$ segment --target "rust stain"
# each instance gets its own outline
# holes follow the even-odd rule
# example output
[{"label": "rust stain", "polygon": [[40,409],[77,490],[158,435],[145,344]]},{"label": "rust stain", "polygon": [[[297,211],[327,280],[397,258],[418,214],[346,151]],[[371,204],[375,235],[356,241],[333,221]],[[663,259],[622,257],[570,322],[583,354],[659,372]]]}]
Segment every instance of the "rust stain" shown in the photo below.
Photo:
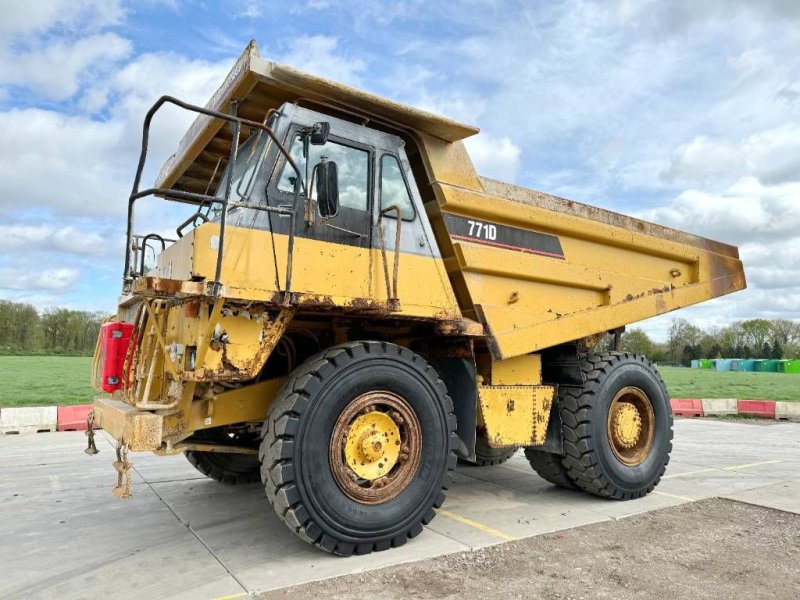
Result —
[{"label": "rust stain", "polygon": [[183,304],[184,310],[184,316],[187,318],[197,318],[199,315],[200,305],[200,301],[190,301]]},{"label": "rust stain", "polygon": [[459,319],[444,320],[437,323],[436,330],[438,334],[446,336],[455,336],[478,337],[484,336],[484,327],[479,323],[470,319],[464,318]]}]

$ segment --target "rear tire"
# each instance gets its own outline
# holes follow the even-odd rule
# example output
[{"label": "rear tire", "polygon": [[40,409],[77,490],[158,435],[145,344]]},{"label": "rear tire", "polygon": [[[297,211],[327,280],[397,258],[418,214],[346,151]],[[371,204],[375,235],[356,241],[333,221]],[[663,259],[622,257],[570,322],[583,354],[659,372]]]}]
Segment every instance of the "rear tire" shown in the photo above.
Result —
[{"label": "rear tire", "polygon": [[258,458],[254,455],[195,451],[187,451],[185,454],[188,461],[199,471],[208,477],[224,484],[233,485],[254,483],[260,481],[260,474]]},{"label": "rear tire", "polygon": [[475,444],[475,460],[471,461],[463,459],[459,459],[462,464],[477,466],[492,466],[504,463],[516,453],[519,447],[512,447],[494,448],[488,445],[484,438],[478,437]]},{"label": "rear tire", "polygon": [[578,489],[576,485],[570,477],[567,469],[563,464],[561,455],[544,452],[531,448],[525,448],[525,455],[531,466],[540,477],[553,484],[568,489]]},{"label": "rear tire", "polygon": [[584,383],[581,388],[564,387],[561,402],[565,454],[561,461],[570,479],[582,490],[602,497],[623,500],[639,498],[652,491],[659,482],[667,466],[671,449],[673,417],[666,386],[651,362],[643,356],[614,352],[601,355],[589,354],[579,356]]},{"label": "rear tire", "polygon": [[[435,509],[444,503],[448,474],[455,466],[458,441],[452,402],[436,372],[422,358],[406,348],[384,342],[353,342],[333,347],[307,360],[292,374],[274,402],[263,428],[259,455],[266,494],[277,515],[299,537],[325,551],[341,555],[364,554],[399,546],[417,535],[435,517]],[[363,474],[364,458],[376,447],[378,457],[365,462],[382,474],[373,479]],[[386,464],[383,453],[396,440],[401,441],[399,456]],[[362,461],[350,462],[351,444],[360,449]],[[388,432],[374,439],[376,424]]]}]

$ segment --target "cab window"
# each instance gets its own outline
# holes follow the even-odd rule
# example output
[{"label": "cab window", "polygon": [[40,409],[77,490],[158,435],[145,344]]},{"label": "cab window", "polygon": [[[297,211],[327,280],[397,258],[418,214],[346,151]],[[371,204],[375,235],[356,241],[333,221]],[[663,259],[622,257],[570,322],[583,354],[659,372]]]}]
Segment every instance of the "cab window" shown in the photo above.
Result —
[{"label": "cab window", "polygon": [[[368,211],[369,167],[369,153],[365,150],[338,143],[329,139],[326,144],[319,146],[309,145],[309,163],[308,174],[311,175],[314,166],[324,157],[337,164],[337,169],[339,188],[339,206],[364,211]],[[295,171],[287,162],[284,166],[277,187],[280,192],[293,193],[296,175]],[[290,153],[304,177],[306,172],[306,160],[303,156],[303,147],[301,136],[296,135]],[[315,190],[312,195],[316,197]]]},{"label": "cab window", "polygon": [[[389,154],[384,154],[381,159],[381,210],[393,205],[398,206],[403,220],[410,221],[415,218],[415,211],[409,190],[404,178],[397,158]],[[397,218],[394,210],[386,213],[386,217]]]}]

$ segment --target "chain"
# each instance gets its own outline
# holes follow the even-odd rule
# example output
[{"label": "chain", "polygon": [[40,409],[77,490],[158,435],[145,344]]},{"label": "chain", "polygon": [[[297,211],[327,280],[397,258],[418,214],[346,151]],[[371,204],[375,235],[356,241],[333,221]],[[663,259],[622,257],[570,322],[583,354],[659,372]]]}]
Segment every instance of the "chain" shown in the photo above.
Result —
[{"label": "chain", "polygon": [[94,411],[90,411],[87,418],[87,429],[85,433],[88,439],[88,445],[84,452],[89,455],[94,455],[100,452],[99,451],[96,446],[95,439],[95,433],[93,428],[94,420]]},{"label": "chain", "polygon": [[128,445],[119,443],[117,446],[116,453],[117,460],[112,464],[117,473],[117,484],[112,492],[117,498],[122,499],[128,498],[132,495],[131,488],[131,478],[130,471],[133,465],[127,459]]}]

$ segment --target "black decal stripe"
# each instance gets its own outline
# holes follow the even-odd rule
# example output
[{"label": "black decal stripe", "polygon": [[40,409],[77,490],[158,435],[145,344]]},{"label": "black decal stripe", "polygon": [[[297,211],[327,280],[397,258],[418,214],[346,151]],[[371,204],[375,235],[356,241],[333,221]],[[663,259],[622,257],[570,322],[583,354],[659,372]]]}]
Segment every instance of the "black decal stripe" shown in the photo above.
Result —
[{"label": "black decal stripe", "polygon": [[451,233],[450,238],[477,243],[517,251],[556,258],[563,259],[565,258],[563,254],[559,254],[528,248],[495,242],[474,237],[464,236]]},{"label": "black decal stripe", "polygon": [[559,237],[553,235],[494,223],[475,218],[467,218],[450,214],[444,214],[444,221],[450,236],[453,240],[465,241],[521,252],[559,259],[565,258]]}]

